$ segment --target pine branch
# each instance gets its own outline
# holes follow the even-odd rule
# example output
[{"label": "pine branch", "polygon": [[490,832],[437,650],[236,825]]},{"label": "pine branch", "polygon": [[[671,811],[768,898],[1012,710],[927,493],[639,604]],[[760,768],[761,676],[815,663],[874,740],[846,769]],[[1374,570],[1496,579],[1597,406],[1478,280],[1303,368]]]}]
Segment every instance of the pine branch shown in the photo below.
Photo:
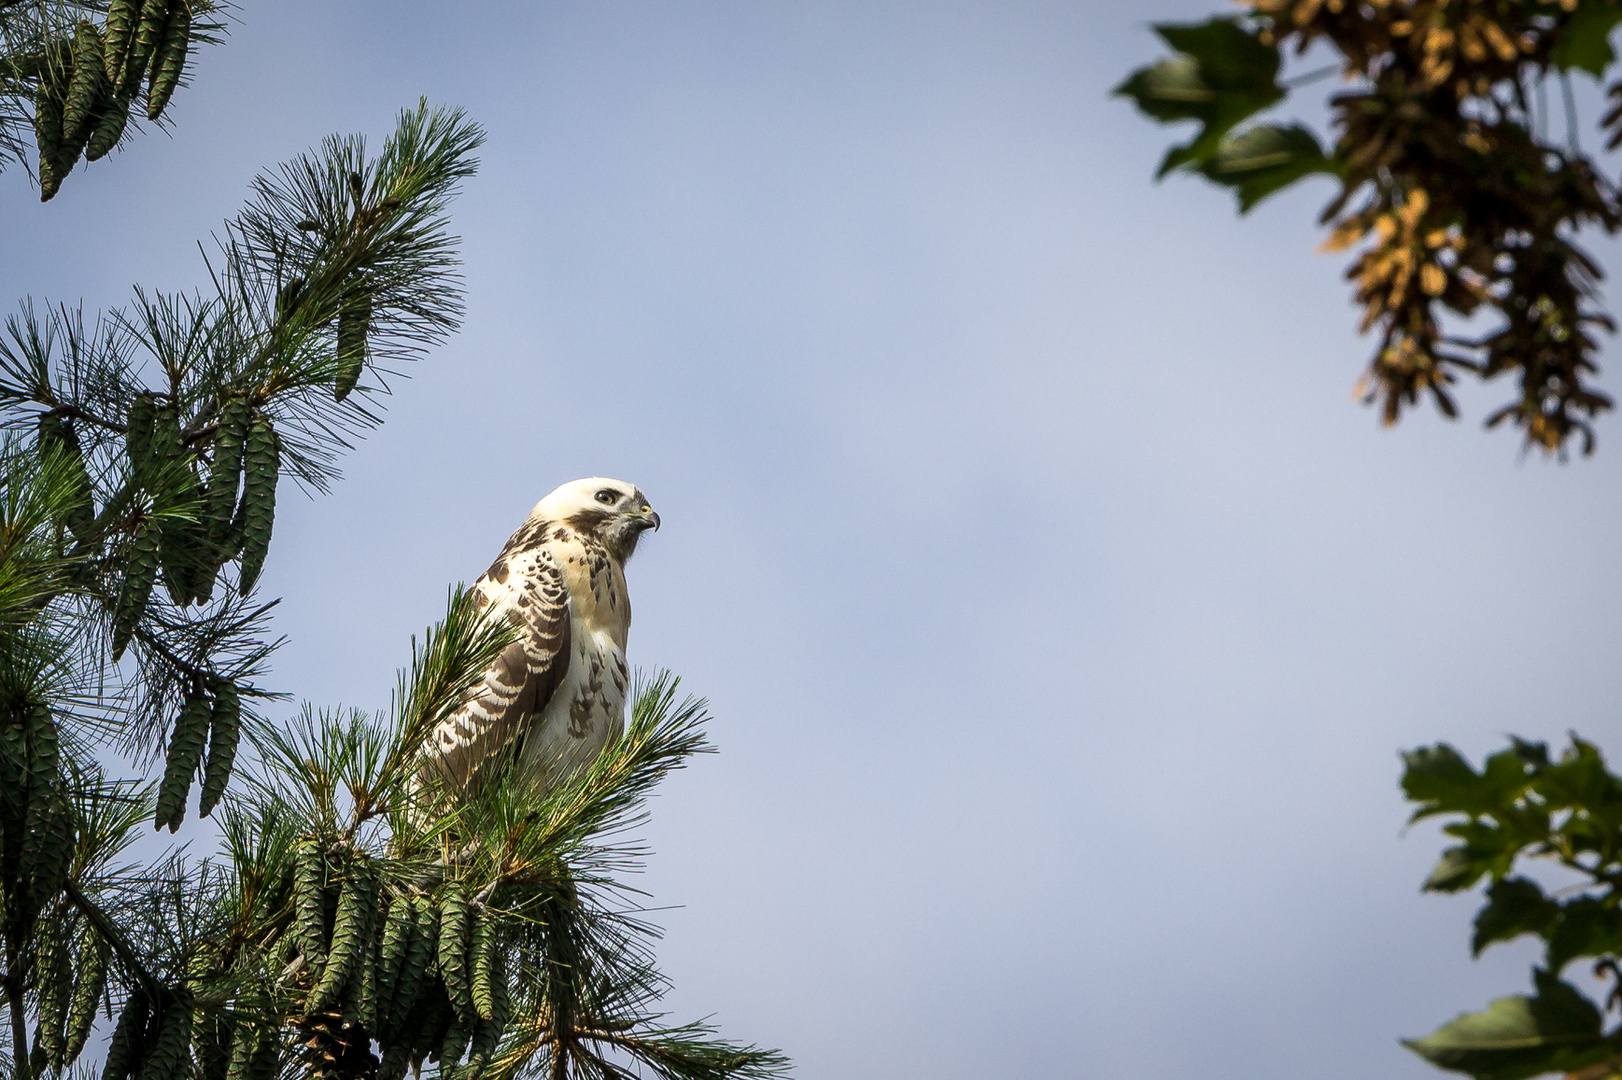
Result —
[{"label": "pine branch", "polygon": [[103,910],[80,891],[74,881],[70,880],[64,885],[64,894],[70,903],[94,926],[97,932],[111,947],[128,972],[156,999],[163,995],[164,987],[147,968],[140,955],[119,928]]},{"label": "pine branch", "polygon": [[[119,434],[127,434],[127,425],[102,418],[83,408],[68,404],[56,404],[40,415],[62,417],[80,420],[93,424],[105,430]],[[41,404],[50,404],[48,401]]]}]

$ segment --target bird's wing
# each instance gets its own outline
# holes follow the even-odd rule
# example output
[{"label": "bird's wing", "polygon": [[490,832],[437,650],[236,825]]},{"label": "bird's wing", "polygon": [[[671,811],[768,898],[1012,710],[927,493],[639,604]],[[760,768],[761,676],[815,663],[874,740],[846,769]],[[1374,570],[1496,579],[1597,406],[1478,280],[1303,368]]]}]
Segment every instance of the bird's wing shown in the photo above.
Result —
[{"label": "bird's wing", "polygon": [[470,599],[483,610],[493,608],[519,627],[519,636],[486,671],[483,682],[469,700],[434,728],[426,748],[422,779],[432,776],[463,789],[498,755],[525,734],[532,720],[539,715],[566,674],[571,650],[570,610],[566,583],[549,550],[538,548],[498,560],[475,584]]}]

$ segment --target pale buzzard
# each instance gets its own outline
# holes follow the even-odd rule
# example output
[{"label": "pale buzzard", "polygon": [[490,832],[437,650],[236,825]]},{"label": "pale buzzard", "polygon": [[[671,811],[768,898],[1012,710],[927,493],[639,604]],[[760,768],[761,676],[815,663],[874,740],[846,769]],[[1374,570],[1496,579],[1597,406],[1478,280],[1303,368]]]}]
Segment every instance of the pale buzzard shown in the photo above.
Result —
[{"label": "pale buzzard", "polygon": [[471,590],[470,599],[479,609],[507,617],[519,631],[519,639],[501,654],[472,698],[433,730],[425,748],[418,782],[442,781],[455,792],[477,782],[482,770],[498,760],[510,760],[541,789],[594,760],[607,742],[623,731],[623,714],[630,678],[625,652],[631,612],[623,569],[644,530],[659,528],[660,520],[635,485],[612,479],[588,478],[564,484],[541,500]]}]

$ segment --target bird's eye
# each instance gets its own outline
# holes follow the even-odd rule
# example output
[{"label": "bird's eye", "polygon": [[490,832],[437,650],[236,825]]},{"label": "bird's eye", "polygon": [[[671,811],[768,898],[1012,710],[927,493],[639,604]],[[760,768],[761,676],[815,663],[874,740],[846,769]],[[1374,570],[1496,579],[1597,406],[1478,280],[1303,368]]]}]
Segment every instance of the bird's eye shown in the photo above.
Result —
[{"label": "bird's eye", "polygon": [[603,489],[596,493],[595,497],[597,501],[606,505],[610,505],[617,501],[618,493],[610,489]]}]

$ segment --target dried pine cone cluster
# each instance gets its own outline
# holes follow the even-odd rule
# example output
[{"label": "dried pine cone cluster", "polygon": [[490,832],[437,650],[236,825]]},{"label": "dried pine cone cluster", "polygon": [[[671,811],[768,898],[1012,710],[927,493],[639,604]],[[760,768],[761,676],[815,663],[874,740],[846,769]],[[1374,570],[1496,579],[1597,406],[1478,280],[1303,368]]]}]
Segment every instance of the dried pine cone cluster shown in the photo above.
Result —
[{"label": "dried pine cone cluster", "polygon": [[[1591,419],[1611,402],[1584,381],[1596,371],[1594,327],[1612,324],[1592,303],[1599,269],[1568,237],[1583,224],[1597,224],[1609,233],[1621,222],[1615,189],[1584,155],[1541,144],[1528,129],[1523,73],[1527,66],[1547,71],[1561,18],[1576,9],[1576,0],[1553,3],[1476,2],[1346,3],[1341,0],[1256,0],[1252,8],[1265,19],[1264,41],[1301,50],[1325,38],[1345,56],[1345,71],[1365,85],[1333,97],[1338,156],[1345,164],[1344,190],[1324,214],[1333,224],[1329,249],[1365,246],[1347,274],[1364,309],[1363,330],[1377,329],[1382,337],[1365,382],[1389,422],[1427,390],[1450,416],[1455,411],[1446,387],[1455,368],[1472,369],[1486,376],[1518,370],[1522,398],[1491,415],[1489,426],[1508,418],[1525,428],[1529,441],[1553,451],[1579,433],[1586,451],[1592,447]],[[1438,325],[1436,305],[1464,316],[1488,305],[1502,316],[1503,326],[1472,342],[1449,336]]]},{"label": "dried pine cone cluster", "polygon": [[[1601,270],[1571,239],[1586,224],[1614,233],[1622,220],[1618,189],[1579,148],[1571,123],[1548,125],[1537,100],[1575,67],[1598,75],[1612,59],[1606,35],[1622,18],[1618,5],[1601,0],[1241,0],[1243,18],[1222,20],[1273,56],[1327,44],[1337,51],[1347,88],[1330,99],[1336,145],[1320,156],[1303,128],[1290,135],[1307,146],[1295,171],[1248,196],[1241,183],[1279,165],[1243,157],[1245,145],[1264,145],[1268,124],[1232,131],[1245,114],[1230,115],[1199,172],[1239,190],[1242,207],[1310,171],[1335,174],[1344,186],[1322,215],[1332,229],[1324,248],[1359,252],[1347,275],[1364,310],[1362,329],[1379,334],[1379,345],[1361,386],[1389,424],[1427,393],[1450,417],[1456,410],[1448,388],[1462,371],[1486,377],[1518,372],[1520,398],[1489,416],[1489,427],[1511,419],[1535,446],[1564,453],[1575,437],[1586,454],[1593,446],[1592,420],[1612,402],[1592,385],[1597,328],[1614,329],[1595,295]],[[1119,90],[1158,119],[1213,119],[1222,100],[1221,67],[1207,56],[1170,61],[1139,73]],[[1603,121],[1614,147],[1622,138],[1621,82],[1611,92],[1619,104]],[[1458,335],[1459,318],[1480,315],[1491,329],[1477,339]],[[1197,99],[1202,84],[1211,92],[1207,114],[1175,101]],[[1178,40],[1195,28],[1160,27],[1161,35],[1182,53]],[[1195,81],[1170,64],[1196,62],[1201,66]],[[1554,91],[1570,102],[1568,86]]]}]

